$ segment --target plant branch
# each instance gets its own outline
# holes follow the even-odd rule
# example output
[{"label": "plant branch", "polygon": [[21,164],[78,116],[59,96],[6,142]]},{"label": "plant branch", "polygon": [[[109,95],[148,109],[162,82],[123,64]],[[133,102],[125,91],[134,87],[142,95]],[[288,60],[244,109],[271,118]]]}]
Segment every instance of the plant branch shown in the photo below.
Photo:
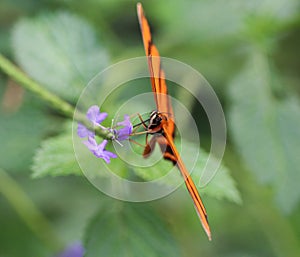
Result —
[{"label": "plant branch", "polygon": [[42,99],[47,102],[54,108],[64,115],[72,119],[74,111],[74,107],[46,89],[30,78],[24,73],[15,65],[7,59],[2,55],[0,53],[0,68],[9,76],[23,87],[28,90],[34,93]]},{"label": "plant branch", "polygon": [[9,76],[20,85],[26,89],[36,94],[40,98],[49,103],[51,107],[55,109],[65,116],[71,119],[75,119],[76,121],[81,123],[91,130],[95,132],[100,137],[108,139],[112,139],[114,135],[110,132],[108,130],[104,130],[100,128],[94,128],[92,124],[87,119],[85,115],[77,110],[75,112],[75,107],[70,104],[48,90],[35,81],[30,78],[22,71],[15,65],[1,54],[0,55],[0,68]]}]

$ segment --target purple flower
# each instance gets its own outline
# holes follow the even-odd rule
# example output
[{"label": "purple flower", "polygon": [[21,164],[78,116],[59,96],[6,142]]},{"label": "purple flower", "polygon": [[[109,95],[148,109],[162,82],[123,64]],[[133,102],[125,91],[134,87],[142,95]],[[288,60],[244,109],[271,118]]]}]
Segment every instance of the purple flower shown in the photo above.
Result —
[{"label": "purple flower", "polygon": [[77,133],[80,138],[82,138],[91,137],[95,135],[95,132],[93,131],[91,131],[84,126],[83,124],[79,123],[78,124]]},{"label": "purple flower", "polygon": [[84,253],[84,249],[81,243],[79,242],[75,242],[77,243],[74,243],[65,248],[65,250],[57,256],[60,257],[83,257]]},{"label": "purple flower", "polygon": [[[88,120],[91,121],[94,126],[98,126],[105,130],[105,129],[113,134],[112,140],[121,141],[128,139],[133,130],[133,127],[130,121],[129,115],[124,115],[124,121],[116,123],[118,127],[123,127],[118,130],[110,128],[106,128],[99,124],[107,118],[108,114],[106,113],[101,113],[99,107],[93,104],[88,110],[86,115]],[[115,153],[105,150],[105,148],[108,142],[107,140],[103,140],[102,143],[98,144],[95,138],[95,132],[91,131],[82,124],[78,123],[77,133],[79,137],[83,138],[87,138],[87,140],[83,142],[94,155],[98,158],[102,158],[106,163],[110,163],[110,158],[117,158],[117,155]]]},{"label": "purple flower", "polygon": [[100,108],[98,106],[94,105],[89,108],[87,112],[87,118],[95,124],[95,125],[99,124],[107,118],[108,114],[106,113],[102,113],[100,112]]},{"label": "purple flower", "polygon": [[[86,116],[93,124],[95,126],[100,125],[100,123],[104,121],[108,115],[107,113],[101,113],[99,107],[95,105],[92,105],[88,110]],[[80,123],[78,123],[77,133],[79,137],[83,138],[88,137],[90,137],[95,135],[95,132],[93,131],[88,130],[85,126]]]},{"label": "purple flower", "polygon": [[116,135],[118,140],[121,141],[128,139],[130,135],[131,134],[133,129],[133,125],[131,124],[129,115],[124,115],[124,121],[120,122],[117,123],[117,126],[122,126],[124,127],[116,131]]},{"label": "purple flower", "polygon": [[109,151],[105,150],[105,146],[106,146],[108,142],[107,140],[103,140],[103,142],[98,145],[94,137],[89,137],[88,140],[83,142],[88,148],[96,157],[104,159],[104,160],[106,163],[110,163],[110,158],[117,158],[117,156],[116,154]]}]

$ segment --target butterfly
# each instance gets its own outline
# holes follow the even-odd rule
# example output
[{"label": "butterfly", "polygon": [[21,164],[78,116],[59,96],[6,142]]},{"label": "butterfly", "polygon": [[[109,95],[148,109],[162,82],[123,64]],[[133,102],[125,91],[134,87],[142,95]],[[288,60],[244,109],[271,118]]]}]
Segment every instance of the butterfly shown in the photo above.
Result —
[{"label": "butterfly", "polygon": [[146,128],[148,134],[152,135],[150,142],[147,142],[143,153],[144,158],[150,155],[156,143],[160,146],[164,159],[168,160],[178,167],[185,182],[188,191],[193,200],[196,211],[200,219],[202,225],[210,241],[211,239],[211,233],[205,208],[197,189],[178,152],[174,143],[175,131],[175,126],[173,110],[171,101],[168,95],[168,90],[165,79],[165,74],[161,66],[160,56],[157,48],[153,43],[149,24],[145,16],[141,3],[137,3],[137,13],[141,31],[145,51],[147,58],[150,75],[151,83],[157,110],[151,112],[148,124]]}]

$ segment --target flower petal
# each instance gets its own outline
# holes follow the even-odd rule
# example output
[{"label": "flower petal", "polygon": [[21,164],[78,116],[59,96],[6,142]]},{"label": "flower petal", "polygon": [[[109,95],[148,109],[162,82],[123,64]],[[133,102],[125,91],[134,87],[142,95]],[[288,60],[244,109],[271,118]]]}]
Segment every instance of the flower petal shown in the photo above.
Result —
[{"label": "flower petal", "polygon": [[94,137],[89,137],[88,140],[83,142],[94,155],[98,158],[102,158],[106,163],[110,163],[110,158],[117,158],[117,156],[115,153],[105,150],[105,146],[107,145],[108,141],[109,140],[103,140],[103,142],[98,145]]},{"label": "flower petal", "polygon": [[79,242],[75,242],[77,243],[74,243],[65,248],[65,250],[57,256],[60,257],[83,257],[84,253],[84,249],[81,243]]},{"label": "flower petal", "polygon": [[100,108],[96,105],[92,105],[94,106],[91,106],[88,110],[86,114],[87,118],[91,121],[96,121],[96,118],[99,113],[100,113]]},{"label": "flower petal", "polygon": [[107,118],[108,114],[104,112],[103,113],[99,113],[99,115],[97,117],[96,122],[99,124],[105,120]]},{"label": "flower petal", "polygon": [[117,138],[120,142],[121,141],[128,139],[130,134],[131,134],[132,131],[131,131],[129,127],[124,127],[117,131]]},{"label": "flower petal", "polygon": [[94,132],[87,129],[83,124],[79,123],[78,122],[77,133],[80,138],[82,138],[94,136],[95,133]]},{"label": "flower petal", "polygon": [[83,142],[88,148],[90,151],[94,151],[97,150],[98,146],[96,141],[94,137],[89,137],[88,140]]},{"label": "flower petal", "polygon": [[117,155],[115,153],[105,150],[104,154],[109,157],[112,158],[117,158]]},{"label": "flower petal", "polygon": [[102,140],[104,141],[100,144],[99,145],[98,147],[99,151],[103,151],[108,142],[108,140]]},{"label": "flower petal", "polygon": [[117,155],[116,154],[106,150],[105,149],[100,157],[101,158],[107,163],[110,163],[110,158],[117,158]]},{"label": "flower petal", "polygon": [[130,116],[126,114],[125,116],[124,114],[124,120],[120,122],[117,123],[117,126],[131,126],[129,125],[133,126],[132,125],[130,121]]},{"label": "flower petal", "polygon": [[133,125],[131,124],[129,115],[124,115],[124,121],[120,122],[117,123],[117,126],[122,126],[124,127],[118,130],[117,131],[117,139],[121,141],[128,139],[133,130]]},{"label": "flower petal", "polygon": [[89,120],[95,124],[99,124],[103,121],[105,120],[108,115],[106,112],[102,113],[100,112],[100,108],[96,105],[94,105],[90,107],[87,112],[87,115],[86,115]]}]

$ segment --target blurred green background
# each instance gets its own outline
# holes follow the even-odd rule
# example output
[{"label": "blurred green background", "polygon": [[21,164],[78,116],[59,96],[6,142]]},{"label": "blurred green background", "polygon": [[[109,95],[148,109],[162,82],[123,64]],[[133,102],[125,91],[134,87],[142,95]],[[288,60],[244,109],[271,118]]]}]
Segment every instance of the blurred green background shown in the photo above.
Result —
[{"label": "blurred green background", "polygon": [[[185,62],[201,72],[214,88],[223,106],[228,128],[228,138],[222,169],[225,175],[203,191],[214,241],[210,242],[206,238],[184,187],[167,197],[153,202],[137,204],[123,203],[105,196],[97,190],[83,177],[73,155],[70,130],[65,118],[49,105],[30,92],[23,89],[1,71],[0,76],[0,143],[0,257],[37,256],[54,256],[67,245],[77,241],[83,242],[87,256],[221,256],[225,257],[276,256],[300,257],[300,186],[300,106],[299,102],[300,86],[300,4],[299,0],[226,1],[164,0],[141,1],[153,31],[155,42],[162,56],[173,58]],[[112,1],[104,0],[70,1],[2,0],[0,4],[0,52],[16,64],[29,76],[68,102],[75,104],[80,92],[91,78],[105,67],[118,61],[144,54],[136,12],[136,1]],[[205,142],[203,151],[209,151],[210,134],[205,114],[194,104],[192,110]]]}]

